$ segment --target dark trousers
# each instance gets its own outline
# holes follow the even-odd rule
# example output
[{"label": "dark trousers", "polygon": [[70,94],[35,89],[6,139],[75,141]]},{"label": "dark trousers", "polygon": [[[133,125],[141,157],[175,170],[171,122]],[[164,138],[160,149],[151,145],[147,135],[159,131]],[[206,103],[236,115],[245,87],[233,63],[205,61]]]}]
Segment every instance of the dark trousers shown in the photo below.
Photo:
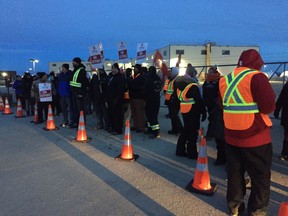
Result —
[{"label": "dark trousers", "polygon": [[72,94],[71,95],[71,110],[72,114],[71,124],[76,124],[78,125],[79,123],[80,111],[83,111],[84,115],[84,119],[86,119],[85,106],[84,97],[79,98],[78,96],[79,95],[74,93]]},{"label": "dark trousers", "polygon": [[[47,120],[48,112],[48,107],[49,103],[52,103],[50,102],[38,102],[38,121],[40,122],[44,122],[42,121]],[[43,113],[44,111],[44,115],[43,117]]]},{"label": "dark trousers", "polygon": [[120,134],[122,133],[123,125],[124,114],[123,111],[123,105],[122,103],[120,104],[111,102],[109,103],[108,104],[108,112],[111,130]]},{"label": "dark trousers", "polygon": [[35,103],[35,101],[32,105],[32,99],[28,98],[30,99],[26,98],[28,99],[23,99],[23,108],[26,112],[26,113],[28,116],[33,114]]},{"label": "dark trousers", "polygon": [[133,121],[133,127],[140,130],[144,130],[145,128],[145,101],[142,99],[130,99],[130,103],[132,115]]},{"label": "dark trousers", "polygon": [[[60,97],[59,95],[53,95],[52,98],[52,107],[53,115],[56,115],[54,114],[58,115],[62,112],[61,108]],[[56,114],[55,112],[56,109]]]},{"label": "dark trousers", "polygon": [[288,156],[288,127],[285,126],[284,129],[284,138],[282,148],[281,155],[284,156]]},{"label": "dark trousers", "polygon": [[213,111],[212,112],[211,108],[209,109],[208,107],[208,115],[209,113],[208,120],[208,125],[206,135],[208,137],[214,137],[213,134],[213,130],[215,130],[215,128],[213,128],[213,124],[212,122],[214,121],[215,115]]},{"label": "dark trousers", "polygon": [[226,197],[229,209],[231,213],[236,214],[240,206],[244,201],[244,196],[246,192],[246,188],[244,174],[246,170],[251,179],[251,192],[248,203],[248,215],[250,215],[254,212],[261,212],[261,215],[266,215],[267,208],[269,200],[270,192],[271,167],[272,161],[272,147],[271,143],[257,147],[245,148],[241,148],[237,147],[227,144],[226,147],[227,172],[228,176],[228,180],[227,193]]},{"label": "dark trousers", "polygon": [[193,113],[191,110],[189,113],[182,114],[183,118],[184,126],[181,132],[177,142],[176,154],[184,154],[186,149],[186,144],[187,146],[187,156],[193,158],[197,157],[197,145],[196,145],[198,137],[198,131],[200,127],[200,114]]},{"label": "dark trousers", "polygon": [[220,162],[226,162],[225,149],[226,144],[225,140],[217,138],[215,138],[217,153],[217,155],[216,160]]},{"label": "dark trousers", "polygon": [[169,118],[171,119],[171,123],[172,127],[171,131],[175,133],[180,133],[180,132],[182,129],[183,128],[182,123],[179,117],[180,104],[178,103],[174,103],[168,102],[167,105],[168,106]]},{"label": "dark trousers", "polygon": [[99,102],[93,102],[93,105],[94,111],[96,115],[96,125],[97,129],[105,127],[103,128],[107,130],[108,130],[110,126],[109,120],[108,109],[105,102],[103,101]]},{"label": "dark trousers", "polygon": [[67,124],[69,123],[68,118],[68,111],[70,114],[70,123],[72,118],[71,107],[71,97],[69,96],[63,96],[61,97],[60,98],[60,103],[62,111],[63,117],[63,123]]},{"label": "dark trousers", "polygon": [[158,135],[160,127],[158,120],[158,116],[160,107],[160,97],[159,100],[150,100],[152,101],[147,100],[145,104],[145,111],[147,119],[148,124],[149,128],[148,126],[149,133],[150,132],[155,135]]}]

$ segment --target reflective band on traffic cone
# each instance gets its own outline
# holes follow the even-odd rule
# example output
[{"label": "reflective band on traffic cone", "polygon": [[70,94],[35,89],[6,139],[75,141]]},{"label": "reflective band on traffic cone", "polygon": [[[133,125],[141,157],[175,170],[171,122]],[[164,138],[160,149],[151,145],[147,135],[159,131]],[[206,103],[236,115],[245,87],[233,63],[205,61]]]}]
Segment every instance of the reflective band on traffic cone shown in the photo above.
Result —
[{"label": "reflective band on traffic cone", "polygon": [[17,108],[16,114],[15,118],[22,118],[26,116],[22,114],[24,113],[23,112],[21,103],[20,99],[18,99]]},{"label": "reflective band on traffic cone", "polygon": [[186,190],[197,193],[212,196],[216,189],[217,185],[212,183],[210,183],[210,177],[208,169],[208,162],[206,146],[206,140],[205,138],[201,138],[201,144],[200,149],[198,155],[197,163],[194,178],[186,187]]},{"label": "reflective band on traffic cone", "polygon": [[4,111],[4,105],[2,97],[0,95],[0,111]]},{"label": "reflective band on traffic cone", "polygon": [[88,138],[87,135],[85,125],[84,116],[84,112],[82,111],[80,111],[79,123],[78,125],[77,138],[72,141],[86,143],[90,141],[91,139],[92,138]]},{"label": "reflective band on traffic cone", "polygon": [[48,114],[48,116],[46,124],[46,127],[42,129],[49,131],[50,130],[58,130],[59,128],[55,126],[54,118],[53,117],[52,107],[49,103]]},{"label": "reflective band on traffic cone", "polygon": [[5,108],[3,113],[2,114],[2,115],[6,115],[13,114],[13,112],[11,112],[8,100],[7,96],[5,99]]},{"label": "reflective band on traffic cone", "polygon": [[134,162],[139,156],[140,155],[135,155],[133,154],[133,150],[131,141],[130,126],[130,121],[128,120],[126,120],[125,125],[125,129],[124,142],[122,146],[122,153],[115,158],[117,160],[129,161]]},{"label": "reflective band on traffic cone", "polygon": [[288,214],[288,202],[282,202],[280,207],[279,210],[278,216],[287,216]]},{"label": "reflective band on traffic cone", "polygon": [[37,102],[35,102],[34,109],[34,119],[31,121],[29,122],[34,123],[38,123],[38,109]]}]

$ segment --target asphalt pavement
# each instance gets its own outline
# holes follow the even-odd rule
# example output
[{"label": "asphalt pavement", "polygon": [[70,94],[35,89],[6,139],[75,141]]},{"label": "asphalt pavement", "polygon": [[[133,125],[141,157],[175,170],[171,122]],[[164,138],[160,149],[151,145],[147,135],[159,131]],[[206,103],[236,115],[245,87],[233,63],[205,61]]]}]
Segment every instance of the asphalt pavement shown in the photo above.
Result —
[{"label": "asphalt pavement", "polygon": [[[161,107],[159,117],[162,136],[158,139],[149,139],[147,135],[132,132],[132,139],[133,151],[140,156],[134,163],[118,161],[113,159],[120,154],[124,136],[120,135],[114,136],[103,130],[94,130],[96,122],[94,114],[87,116],[86,132],[93,139],[87,143],[75,143],[71,141],[77,136],[77,129],[61,128],[54,131],[44,131],[45,124],[37,125],[30,123],[33,117],[29,117],[17,119],[13,115],[0,115],[0,183],[1,187],[0,204],[0,215],[6,216],[31,215],[65,215],[69,216],[86,215],[196,215],[228,215],[225,197],[226,193],[226,177],[225,166],[215,167],[212,163],[217,155],[214,140],[207,141],[207,149],[211,182],[217,184],[217,190],[213,196],[206,196],[188,192],[185,188],[193,178],[197,161],[175,156],[177,136],[167,134],[167,130],[170,129],[170,120],[164,117],[168,109]],[[271,131],[273,140],[273,150],[272,181],[269,208],[269,215],[277,215],[280,204],[288,201],[288,163],[279,159],[282,145],[283,133],[279,120],[272,119],[274,124]],[[62,117],[55,116],[54,119],[57,125],[61,125]],[[207,129],[207,121],[200,125]]]}]

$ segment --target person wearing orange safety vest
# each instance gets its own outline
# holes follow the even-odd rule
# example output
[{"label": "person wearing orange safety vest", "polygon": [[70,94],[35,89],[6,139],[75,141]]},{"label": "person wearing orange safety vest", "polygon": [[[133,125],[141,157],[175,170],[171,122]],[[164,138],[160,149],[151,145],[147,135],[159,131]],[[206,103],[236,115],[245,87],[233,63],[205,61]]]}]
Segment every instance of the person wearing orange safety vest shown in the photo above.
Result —
[{"label": "person wearing orange safety vest", "polygon": [[175,90],[175,85],[174,87],[175,80],[179,73],[179,68],[177,67],[172,67],[171,70],[170,74],[168,74],[168,78],[169,80],[165,94],[165,104],[167,105],[168,109],[168,114],[171,121],[171,126],[172,126],[171,130],[168,130],[168,134],[172,134],[177,135],[181,132],[182,128],[183,128],[182,123],[179,117],[180,103]]},{"label": "person wearing orange safety vest", "polygon": [[219,87],[223,110],[224,129],[226,145],[226,155],[227,165],[228,183],[226,199],[231,214],[237,215],[245,210],[244,196],[246,188],[244,174],[247,171],[251,179],[251,192],[248,204],[248,215],[267,215],[267,209],[269,200],[272,157],[272,150],[270,130],[272,124],[268,114],[272,112],[275,108],[275,95],[267,77],[259,71],[264,64],[262,58],[256,50],[252,49],[242,52],[238,62],[238,67],[231,73],[226,76],[221,78],[219,82]]},{"label": "person wearing orange safety vest", "polygon": [[196,143],[198,138],[198,131],[200,127],[200,116],[202,121],[206,121],[206,109],[202,100],[200,92],[198,85],[192,77],[196,75],[193,71],[196,69],[192,70],[190,66],[186,71],[186,74],[183,76],[179,76],[177,77],[174,85],[177,93],[178,98],[180,101],[180,111],[183,118],[184,126],[181,132],[177,142],[176,153],[177,156],[186,156],[191,159],[197,159],[198,156]]}]

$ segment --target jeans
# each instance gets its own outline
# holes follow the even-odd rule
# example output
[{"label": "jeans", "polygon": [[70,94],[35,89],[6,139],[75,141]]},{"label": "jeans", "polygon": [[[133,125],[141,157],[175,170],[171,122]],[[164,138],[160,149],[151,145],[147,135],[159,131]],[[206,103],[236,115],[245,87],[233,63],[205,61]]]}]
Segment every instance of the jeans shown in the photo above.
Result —
[{"label": "jeans", "polygon": [[72,119],[71,104],[71,97],[69,96],[63,96],[61,97],[60,98],[60,103],[62,111],[63,117],[63,123],[68,124],[68,111],[70,114],[70,123]]}]

